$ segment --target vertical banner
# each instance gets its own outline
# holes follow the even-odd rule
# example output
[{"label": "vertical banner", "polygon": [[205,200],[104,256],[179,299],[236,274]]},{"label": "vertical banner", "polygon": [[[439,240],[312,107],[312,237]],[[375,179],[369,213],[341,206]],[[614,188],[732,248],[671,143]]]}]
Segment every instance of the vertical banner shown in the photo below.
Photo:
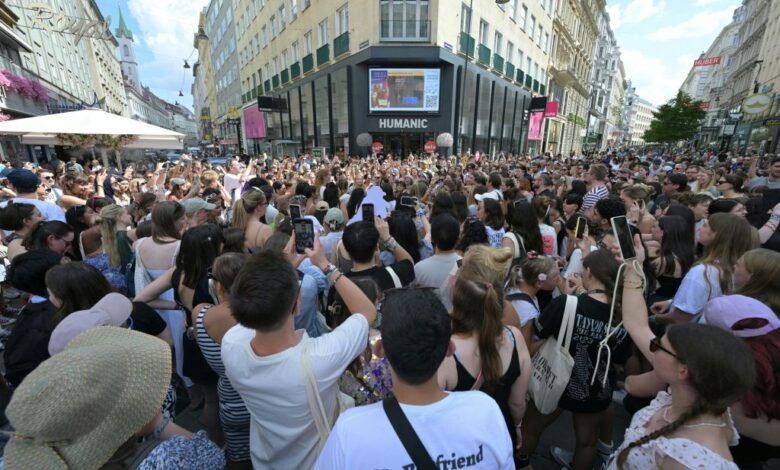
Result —
[{"label": "vertical banner", "polygon": [[544,111],[534,112],[530,113],[529,122],[529,126],[528,141],[538,141],[542,140],[542,126],[544,115]]}]

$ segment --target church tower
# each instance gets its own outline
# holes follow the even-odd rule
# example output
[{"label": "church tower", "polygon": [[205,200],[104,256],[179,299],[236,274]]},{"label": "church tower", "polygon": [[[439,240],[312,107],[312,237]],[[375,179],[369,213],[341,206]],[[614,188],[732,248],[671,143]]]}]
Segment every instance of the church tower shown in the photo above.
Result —
[{"label": "church tower", "polygon": [[119,12],[119,25],[115,31],[115,35],[119,45],[120,53],[120,62],[122,73],[130,86],[140,93],[141,87],[138,70],[138,65],[134,49],[134,44],[133,35],[126,25],[120,7]]}]

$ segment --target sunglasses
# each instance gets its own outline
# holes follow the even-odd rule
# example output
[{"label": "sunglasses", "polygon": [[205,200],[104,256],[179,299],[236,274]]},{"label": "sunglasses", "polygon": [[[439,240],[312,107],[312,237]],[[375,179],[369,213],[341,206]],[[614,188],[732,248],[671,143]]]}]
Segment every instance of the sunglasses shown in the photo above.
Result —
[{"label": "sunglasses", "polygon": [[650,351],[654,353],[660,350],[672,356],[681,362],[686,362],[676,354],[672,352],[668,349],[663,346],[661,342],[661,337],[656,337],[652,339],[651,338],[649,346]]},{"label": "sunglasses", "polygon": [[719,179],[718,184],[722,184],[729,183],[725,180],[720,180]]}]

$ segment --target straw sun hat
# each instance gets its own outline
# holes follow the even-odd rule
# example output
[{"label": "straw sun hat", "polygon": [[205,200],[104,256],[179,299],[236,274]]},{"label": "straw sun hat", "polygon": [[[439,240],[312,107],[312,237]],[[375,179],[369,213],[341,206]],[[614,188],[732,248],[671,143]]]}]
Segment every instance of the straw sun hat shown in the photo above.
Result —
[{"label": "straw sun hat", "polygon": [[169,345],[155,337],[117,327],[101,326],[89,330],[73,339],[63,352],[50,358],[29,374],[16,390],[5,413],[16,430],[5,448],[6,467],[24,469],[97,469],[107,462],[119,447],[154,418],[159,411],[169,385],[171,376],[171,355]]}]

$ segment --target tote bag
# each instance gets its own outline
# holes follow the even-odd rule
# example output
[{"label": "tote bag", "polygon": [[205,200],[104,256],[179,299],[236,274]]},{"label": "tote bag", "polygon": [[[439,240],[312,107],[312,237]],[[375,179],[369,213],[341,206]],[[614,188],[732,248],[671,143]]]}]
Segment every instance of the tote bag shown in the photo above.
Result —
[{"label": "tote bag", "polygon": [[557,407],[560,399],[568,384],[573,369],[574,361],[569,352],[575,320],[578,300],[576,296],[568,295],[566,301],[565,310],[557,338],[548,338],[533,358],[533,374],[531,378],[528,391],[538,410],[543,414],[551,414]]}]

